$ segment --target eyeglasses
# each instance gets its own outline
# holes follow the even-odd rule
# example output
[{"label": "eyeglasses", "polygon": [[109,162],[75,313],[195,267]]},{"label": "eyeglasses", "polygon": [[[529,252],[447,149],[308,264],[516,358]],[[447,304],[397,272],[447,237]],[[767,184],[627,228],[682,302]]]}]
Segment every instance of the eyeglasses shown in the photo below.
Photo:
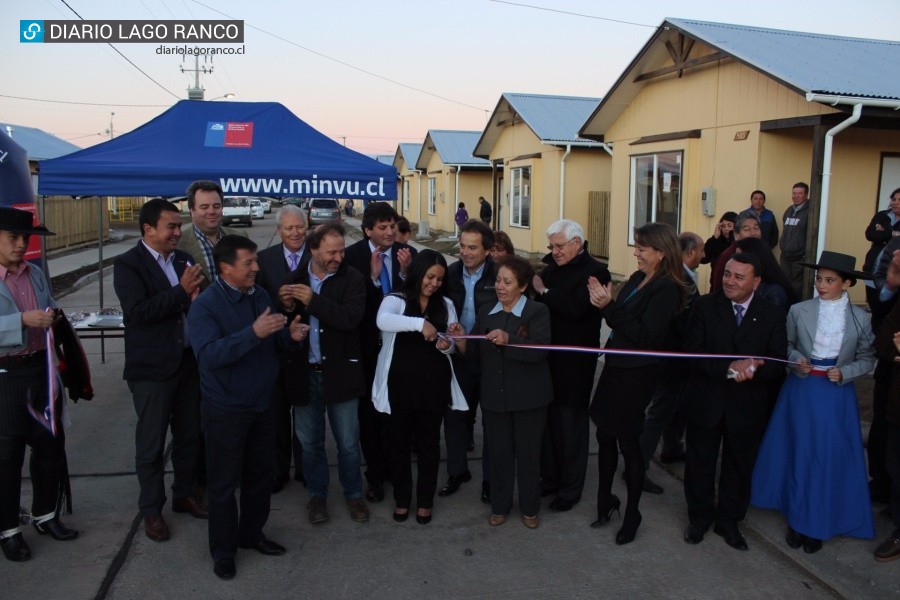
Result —
[{"label": "eyeglasses", "polygon": [[547,249],[551,251],[555,250],[562,251],[568,244],[577,239],[574,237],[561,244],[551,244],[547,246]]}]

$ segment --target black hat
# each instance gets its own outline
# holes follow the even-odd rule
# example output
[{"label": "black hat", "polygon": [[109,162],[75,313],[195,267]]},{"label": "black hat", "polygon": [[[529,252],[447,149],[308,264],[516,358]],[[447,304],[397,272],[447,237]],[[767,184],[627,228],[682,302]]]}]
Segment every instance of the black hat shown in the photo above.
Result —
[{"label": "black hat", "polygon": [[30,234],[46,236],[55,234],[42,225],[33,225],[33,214],[32,212],[6,207],[0,207],[0,230],[23,234]]},{"label": "black hat", "polygon": [[829,269],[837,272],[847,278],[855,281],[857,279],[872,279],[871,275],[855,270],[855,257],[840,253],[828,251],[822,251],[818,263],[814,264],[808,263],[796,263],[802,266],[817,269]]}]

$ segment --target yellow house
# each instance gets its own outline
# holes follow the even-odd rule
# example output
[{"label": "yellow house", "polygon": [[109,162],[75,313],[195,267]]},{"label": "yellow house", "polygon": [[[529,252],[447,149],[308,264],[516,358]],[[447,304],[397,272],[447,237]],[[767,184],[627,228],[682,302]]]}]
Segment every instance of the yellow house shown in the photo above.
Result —
[{"label": "yellow house", "polygon": [[398,201],[395,209],[412,223],[419,222],[424,212],[421,208],[422,204],[422,173],[415,168],[422,147],[421,143],[400,143],[393,158],[393,165],[397,170],[399,179],[398,192]]},{"label": "yellow house", "polygon": [[563,217],[581,223],[587,233],[590,253],[606,257],[608,193],[610,189],[610,158],[608,146],[604,143],[579,137],[577,131],[598,104],[599,98],[513,93],[503,93],[474,151],[476,156],[487,158],[493,167],[494,181],[492,199],[496,227],[508,233],[516,249],[531,253],[546,253],[546,229],[553,222]]},{"label": "yellow house", "polygon": [[478,217],[478,196],[490,197],[491,187],[491,165],[489,161],[473,156],[473,150],[480,134],[476,131],[442,130],[429,130],[416,163],[416,168],[422,172],[424,199],[420,220],[427,220],[431,228],[440,231],[455,233],[455,216],[459,203],[464,203],[470,217]]},{"label": "yellow house", "polygon": [[[580,130],[580,135],[612,145],[611,271],[629,274],[636,264],[631,254],[632,227],[653,220],[668,222],[681,231],[695,231],[705,238],[711,235],[721,213],[748,209],[750,193],[757,188],[767,193],[766,207],[774,212],[780,228],[793,183],[803,181],[810,185],[810,211],[806,258],[812,263],[823,248],[856,256],[858,269],[868,248],[863,232],[876,210],[886,208],[889,192],[900,185],[900,63],[900,42],[857,39],[679,19],[666,19],[617,81]],[[855,286],[854,301],[863,299],[861,286]],[[702,273],[699,281],[708,281],[708,273]],[[811,277],[804,289],[811,292]]]}]

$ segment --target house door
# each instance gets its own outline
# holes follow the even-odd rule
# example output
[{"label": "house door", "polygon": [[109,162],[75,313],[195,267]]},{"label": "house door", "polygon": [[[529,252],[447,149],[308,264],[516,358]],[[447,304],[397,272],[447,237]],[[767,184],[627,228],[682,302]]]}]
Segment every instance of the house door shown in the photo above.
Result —
[{"label": "house door", "polygon": [[900,188],[900,155],[883,153],[882,158],[879,189],[877,203],[877,210],[886,210],[890,203],[890,194],[895,190]]}]

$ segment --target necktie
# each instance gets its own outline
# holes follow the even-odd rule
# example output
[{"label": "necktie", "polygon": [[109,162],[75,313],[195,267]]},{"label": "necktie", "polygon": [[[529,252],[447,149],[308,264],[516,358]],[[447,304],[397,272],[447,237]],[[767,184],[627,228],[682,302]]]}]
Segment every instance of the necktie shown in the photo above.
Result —
[{"label": "necktie", "polygon": [[383,264],[379,279],[384,296],[391,292],[391,283],[389,269],[389,259],[387,254],[382,254],[382,258]]},{"label": "necktie", "polygon": [[298,265],[298,255],[295,253],[290,253],[288,259],[289,257],[289,268],[291,272],[295,271]]},{"label": "necktie", "polygon": [[736,323],[739,327],[741,325],[743,317],[744,307],[741,305],[734,305]]}]

